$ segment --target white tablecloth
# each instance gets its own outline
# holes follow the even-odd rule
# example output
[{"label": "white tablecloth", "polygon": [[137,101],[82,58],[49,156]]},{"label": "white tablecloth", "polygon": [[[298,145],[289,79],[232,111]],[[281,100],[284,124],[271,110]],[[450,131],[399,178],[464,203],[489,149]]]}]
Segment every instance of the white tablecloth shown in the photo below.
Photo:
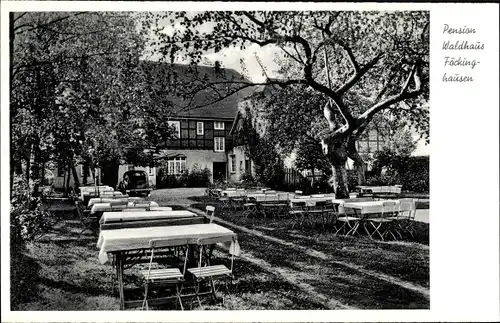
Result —
[{"label": "white tablecloth", "polygon": [[390,206],[384,207],[384,202],[388,201],[371,201],[349,202],[344,202],[344,208],[349,208],[359,210],[361,210],[361,214],[379,213],[386,212],[391,212],[396,211],[398,207],[399,201],[394,201],[396,206]]},{"label": "white tablecloth", "polygon": [[118,210],[122,210],[128,208],[144,208],[148,209],[150,207],[156,207],[160,206],[156,203],[157,202],[151,201],[152,202],[146,201],[148,203],[138,203],[130,202],[129,200],[128,204],[123,204],[113,205],[112,207],[111,203],[97,203],[92,206],[91,210],[91,214],[93,214],[97,212],[109,212]]},{"label": "white tablecloth", "polygon": [[129,228],[113,230],[107,230],[101,231],[98,239],[97,246],[100,250],[99,255],[100,262],[104,264],[108,261],[107,252],[123,251],[145,249],[149,248],[149,241],[153,239],[178,239],[185,238],[192,239],[191,243],[196,243],[197,239],[212,238],[217,237],[218,242],[231,242],[230,252],[235,255],[239,255],[239,245],[237,239],[237,235],[232,231],[213,222],[208,224],[198,224],[174,226],[139,228]]},{"label": "white tablecloth", "polygon": [[319,197],[297,198],[291,199],[291,206],[293,207],[295,203],[301,203],[305,202],[306,204],[306,206],[315,206],[317,202],[321,202],[332,201],[334,198],[334,196],[326,196],[324,197]]},{"label": "white tablecloth", "polygon": [[170,210],[171,211],[148,211],[126,212],[104,212],[100,220],[100,224],[115,222],[129,221],[148,220],[156,220],[178,218],[182,218],[195,217],[196,215],[195,213],[185,210],[178,210],[174,211]]},{"label": "white tablecloth", "polygon": [[92,198],[89,200],[88,207],[91,208],[94,204],[99,203],[109,203],[113,202],[120,201],[128,203],[130,201],[137,201],[144,200],[140,197],[120,197],[116,196],[118,197],[106,197]]}]

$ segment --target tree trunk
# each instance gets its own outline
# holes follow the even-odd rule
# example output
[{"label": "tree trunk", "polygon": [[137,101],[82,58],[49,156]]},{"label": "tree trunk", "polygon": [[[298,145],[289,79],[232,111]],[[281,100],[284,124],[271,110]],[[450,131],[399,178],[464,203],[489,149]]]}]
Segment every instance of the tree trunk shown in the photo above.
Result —
[{"label": "tree trunk", "polygon": [[311,170],[312,174],[311,186],[314,190],[315,178],[315,174],[314,169]]},{"label": "tree trunk", "polygon": [[70,162],[70,170],[72,173],[74,179],[74,183],[75,191],[80,185],[78,175],[73,159],[71,159]]},{"label": "tree trunk", "polygon": [[348,143],[347,148],[348,157],[352,159],[354,161],[354,165],[357,171],[358,179],[358,185],[364,185],[366,182],[366,164],[361,156],[358,152],[355,145],[355,141],[354,139],[350,139]]},{"label": "tree trunk", "polygon": [[66,175],[67,173],[66,181],[64,197],[68,197],[68,193],[70,185],[71,173],[71,167],[70,162],[68,162],[67,169],[65,173]]},{"label": "tree trunk", "polygon": [[31,168],[31,178],[33,181],[34,186],[33,189],[33,196],[38,196],[39,194],[38,190],[40,185],[40,149],[39,145],[41,140],[37,137],[34,142],[33,147],[33,155],[34,153],[33,161],[33,165]]},{"label": "tree trunk", "polygon": [[325,140],[326,146],[326,150],[323,151],[326,155],[332,166],[332,176],[330,182],[334,190],[336,198],[349,198],[349,193],[346,167],[347,157],[347,143],[345,139],[341,139],[337,138],[336,139],[328,138]]},{"label": "tree trunk", "polygon": [[88,185],[87,184],[87,179],[89,175],[89,168],[90,164],[88,159],[86,158],[84,159],[83,170],[83,177],[82,181],[84,186]]}]

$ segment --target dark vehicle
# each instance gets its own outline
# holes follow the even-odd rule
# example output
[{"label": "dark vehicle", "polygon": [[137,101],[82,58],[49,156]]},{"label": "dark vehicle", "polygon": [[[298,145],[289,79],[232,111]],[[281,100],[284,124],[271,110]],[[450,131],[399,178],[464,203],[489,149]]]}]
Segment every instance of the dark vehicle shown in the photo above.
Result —
[{"label": "dark vehicle", "polygon": [[131,170],[126,172],[125,172],[123,176],[123,180],[119,183],[118,188],[123,194],[127,194],[130,196],[145,194],[143,195],[149,195],[152,189],[149,180],[148,175],[145,171],[137,170]]}]

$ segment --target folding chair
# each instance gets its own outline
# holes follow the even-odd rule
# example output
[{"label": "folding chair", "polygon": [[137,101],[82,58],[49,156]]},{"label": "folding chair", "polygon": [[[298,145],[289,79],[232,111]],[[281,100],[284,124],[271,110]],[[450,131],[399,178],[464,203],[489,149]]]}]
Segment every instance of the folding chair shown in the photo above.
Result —
[{"label": "folding chair", "polygon": [[354,235],[356,233],[362,219],[362,218],[356,215],[356,213],[346,209],[344,206],[344,202],[340,202],[338,206],[338,213],[336,223],[341,223],[340,227],[336,228],[335,234],[337,234],[341,231],[346,231],[345,236],[350,234]]},{"label": "folding chair", "polygon": [[[395,224],[396,230],[401,229],[401,230],[409,233],[413,239],[415,230],[414,229],[414,220],[416,212],[416,200],[412,198],[404,198],[399,200],[399,203],[396,211],[396,215],[390,219],[393,219]],[[402,239],[402,235],[397,231],[401,237]]]},{"label": "folding chair", "polygon": [[206,213],[209,218],[209,223],[212,223],[215,215],[215,207],[213,206],[207,205],[205,209]]},{"label": "folding chair", "polygon": [[266,219],[268,214],[272,216],[273,216],[277,213],[277,209],[279,206],[278,201],[278,197],[276,193],[269,193],[269,191],[267,191],[264,197],[264,203],[261,204],[261,208],[265,219]]},{"label": "folding chair", "polygon": [[257,205],[253,199],[250,199],[244,202],[246,203],[243,204],[244,210],[243,215],[245,218],[249,216],[250,215],[255,215],[257,212]]},{"label": "folding chair", "polygon": [[[376,206],[363,208],[361,212],[362,214],[375,213],[380,213],[380,216],[372,218],[368,217],[367,220],[363,224],[365,230],[371,239],[373,239],[373,235],[378,234],[382,241],[389,232],[396,241],[396,238],[394,234],[391,229],[392,218],[396,210],[397,203],[394,201],[384,201],[381,208]],[[370,224],[373,230],[372,232],[368,231],[367,224]],[[385,226],[385,228],[382,227]]]},{"label": "folding chair", "polygon": [[79,235],[83,234],[85,231],[89,230],[95,233],[97,233],[98,222],[99,220],[97,215],[90,214],[90,210],[84,210],[78,199],[75,200],[75,205],[76,211],[79,217],[80,221],[84,227],[80,232]]},{"label": "folding chair", "polygon": [[292,230],[296,225],[301,228],[303,224],[307,215],[308,208],[306,204],[306,203],[305,199],[304,201],[297,201],[291,202],[291,209],[288,213],[293,216],[294,219],[291,228]]},{"label": "folding chair", "polygon": [[[189,241],[186,237],[181,239],[153,239],[149,241],[150,255],[150,259],[148,269],[141,271],[141,273],[145,281],[145,287],[144,298],[142,308],[149,310],[148,299],[148,294],[150,287],[176,286],[176,298],[183,311],[184,309],[181,297],[182,285],[185,281],[184,276],[186,271],[189,247]],[[182,272],[177,268],[165,268],[153,269],[153,262],[155,254],[155,250],[159,248],[167,248],[170,247],[184,247],[184,263]]]},{"label": "folding chair", "polygon": [[[207,252],[207,246],[221,242],[232,241],[233,237],[223,236],[225,237],[214,237],[202,239],[198,239],[197,244],[199,247],[199,256],[198,267],[194,268],[189,268],[188,272],[192,274],[195,282],[195,295],[201,308],[203,308],[199,297],[200,291],[200,284],[205,280],[209,280],[210,284],[210,290],[215,302],[217,299],[216,290],[215,288],[214,279],[223,278],[230,278],[232,283],[233,275],[234,253],[230,251],[231,257],[231,264],[229,269],[224,265],[210,265],[210,258]],[[227,286],[227,280],[226,283],[226,292],[228,291]],[[203,258],[205,258],[205,262],[203,262]]]},{"label": "folding chair", "polygon": [[223,214],[231,209],[231,202],[230,198],[226,197],[219,197],[219,201],[221,204],[220,208],[220,212]]}]

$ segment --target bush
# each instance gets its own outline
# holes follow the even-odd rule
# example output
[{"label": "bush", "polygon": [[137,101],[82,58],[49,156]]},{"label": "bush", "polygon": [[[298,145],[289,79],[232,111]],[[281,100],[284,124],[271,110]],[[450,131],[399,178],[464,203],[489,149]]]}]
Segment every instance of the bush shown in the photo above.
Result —
[{"label": "bush", "polygon": [[355,191],[357,186],[358,186],[358,175],[357,170],[353,169],[353,170],[348,169],[350,170],[347,170],[347,174],[348,188],[350,192],[351,192]]},{"label": "bush", "polygon": [[160,168],[158,172],[157,183],[157,188],[165,188],[188,187],[208,187],[210,183],[211,173],[207,167],[203,169],[197,165],[194,165],[192,169],[186,171],[180,175],[168,175],[165,168]]},{"label": "bush", "polygon": [[240,177],[241,181],[241,186],[246,189],[264,186],[259,182],[249,173],[245,173]]},{"label": "bush", "polygon": [[208,187],[210,183],[211,171],[207,168],[202,169],[198,165],[194,165],[191,171],[187,170],[180,176],[179,181],[182,187]]},{"label": "bush", "polygon": [[[421,193],[425,193],[429,192],[429,156],[415,156],[399,155],[387,150],[376,153],[373,169],[368,179],[367,177],[367,185],[393,185],[397,184],[402,185],[403,190]],[[384,168],[385,172],[382,171]]]},{"label": "bush", "polygon": [[16,176],[13,183],[11,203],[10,218],[11,247],[22,247],[27,243],[36,241],[50,229],[51,225],[49,218],[49,213],[43,209],[42,201],[40,197],[34,197],[31,193],[31,188],[35,185],[29,185],[25,179],[20,176]]}]

